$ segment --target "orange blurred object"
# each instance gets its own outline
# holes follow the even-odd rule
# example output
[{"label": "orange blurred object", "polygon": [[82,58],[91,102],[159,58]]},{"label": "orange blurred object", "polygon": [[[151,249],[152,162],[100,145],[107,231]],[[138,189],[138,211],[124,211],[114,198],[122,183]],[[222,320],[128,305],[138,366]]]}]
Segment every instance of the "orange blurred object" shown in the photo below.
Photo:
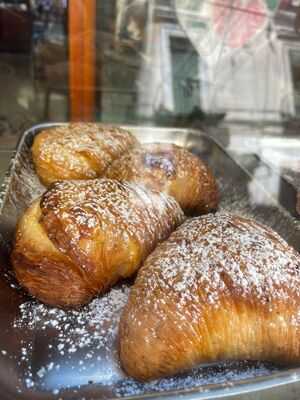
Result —
[{"label": "orange blurred object", "polygon": [[70,100],[70,121],[89,121],[94,119],[95,107],[95,18],[96,14],[95,9],[95,0],[87,0],[83,2],[79,0],[74,0],[69,3],[69,78]]}]

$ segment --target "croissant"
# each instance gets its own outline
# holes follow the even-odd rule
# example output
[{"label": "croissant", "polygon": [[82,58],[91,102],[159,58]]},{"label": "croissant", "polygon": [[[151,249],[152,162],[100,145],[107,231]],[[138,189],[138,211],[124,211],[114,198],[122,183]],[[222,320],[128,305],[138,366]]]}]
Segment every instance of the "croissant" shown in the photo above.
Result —
[{"label": "croissant", "polygon": [[17,279],[31,294],[47,304],[63,307],[79,306],[88,302],[92,297],[106,290],[117,281],[133,274],[156,245],[170,234],[183,219],[183,213],[174,199],[158,192],[148,190],[136,184],[130,184],[104,179],[97,179],[92,181],[67,181],[55,183],[44,195],[30,206],[19,221],[11,259]]},{"label": "croissant", "polygon": [[237,216],[216,213],[188,220],[173,233],[170,238],[158,246],[148,258],[139,272],[120,320],[120,357],[124,370],[130,375],[140,380],[146,380],[174,374],[193,367],[199,364],[229,359],[249,359],[291,363],[300,362],[300,256],[274,231],[251,220]]},{"label": "croissant", "polygon": [[186,213],[206,213],[216,209],[218,204],[218,191],[215,179],[209,168],[196,156],[187,150],[174,144],[164,143],[153,143],[149,144],[144,144],[139,147],[134,148],[112,163],[104,174],[109,178],[146,184],[147,187],[162,191],[174,197]]},{"label": "croissant", "polygon": [[35,138],[32,148],[32,156],[36,171],[42,183],[47,187],[52,183],[59,180],[86,179],[90,179],[100,177],[111,162],[132,147],[138,144],[137,139],[129,132],[123,129],[106,125],[91,123],[74,123],[47,129],[38,134]]}]

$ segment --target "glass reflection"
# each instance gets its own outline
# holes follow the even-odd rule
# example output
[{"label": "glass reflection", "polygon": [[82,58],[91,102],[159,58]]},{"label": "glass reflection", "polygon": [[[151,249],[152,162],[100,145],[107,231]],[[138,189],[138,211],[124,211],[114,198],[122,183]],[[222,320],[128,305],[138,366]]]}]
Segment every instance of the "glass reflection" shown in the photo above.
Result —
[{"label": "glass reflection", "polygon": [[[297,119],[299,114],[299,22],[297,2],[273,0],[204,0],[200,1],[186,0],[117,0],[90,2],[58,0],[50,2],[45,0],[17,1],[0,1],[0,17],[3,28],[0,34],[0,79],[5,93],[17,93],[19,98],[9,101],[9,106],[3,104],[1,117],[11,124],[18,109],[26,113],[25,119],[32,121],[82,119],[93,119],[121,123],[192,126],[195,121],[216,125],[222,122],[257,122],[277,124]],[[71,101],[75,97],[89,112],[78,112]],[[16,81],[7,80],[8,74],[16,76]],[[71,58],[74,47],[80,56]]]}]

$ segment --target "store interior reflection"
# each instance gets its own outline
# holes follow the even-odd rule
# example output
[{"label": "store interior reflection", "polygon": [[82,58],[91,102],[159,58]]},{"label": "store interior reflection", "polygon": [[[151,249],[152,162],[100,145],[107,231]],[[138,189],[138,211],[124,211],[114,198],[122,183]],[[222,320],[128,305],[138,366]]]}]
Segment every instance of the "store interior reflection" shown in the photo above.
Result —
[{"label": "store interior reflection", "polygon": [[[299,136],[300,80],[299,7],[297,1],[259,0],[246,2],[223,0],[219,1],[167,0],[103,0],[99,1],[35,0],[20,1],[6,0],[0,2],[0,88],[0,133],[2,149],[12,149],[23,132],[34,124],[47,121],[92,120],[122,124],[200,128],[215,138],[234,155],[238,154],[263,156],[262,139],[266,137],[284,137],[284,143],[288,143],[289,137]],[[275,193],[280,186],[276,179],[268,184]],[[290,154],[285,146],[282,153]],[[262,169],[256,172],[261,177]]]}]

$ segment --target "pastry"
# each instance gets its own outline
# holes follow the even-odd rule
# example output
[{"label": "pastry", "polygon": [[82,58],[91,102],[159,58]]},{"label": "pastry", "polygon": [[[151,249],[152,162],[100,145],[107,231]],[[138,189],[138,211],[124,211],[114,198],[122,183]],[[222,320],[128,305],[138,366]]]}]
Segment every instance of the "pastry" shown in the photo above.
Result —
[{"label": "pastry", "polygon": [[32,149],[32,154],[33,160],[37,174],[44,185],[48,187],[51,183],[61,180],[84,179],[90,179],[102,176],[108,165],[126,151],[138,143],[134,136],[128,131],[123,129],[106,125],[91,123],[74,123],[47,129],[41,132],[35,137]]},{"label": "pastry", "polygon": [[147,259],[138,274],[120,321],[120,357],[123,368],[130,375],[140,380],[147,380],[175,374],[203,363],[208,363],[220,360],[262,360],[291,364],[300,362],[300,255],[271,229],[245,218],[228,214],[216,213],[188,220],[173,233],[169,239],[159,245]]},{"label": "pastry", "polygon": [[39,199],[30,206],[19,221],[13,250],[11,258],[17,279],[31,294],[47,304],[64,307],[80,306],[86,303],[94,296],[105,291],[120,279],[131,276],[139,267],[143,261],[159,242],[165,239],[183,220],[183,213],[174,199],[156,191],[151,191],[136,184],[130,184],[104,179],[81,181],[65,181],[56,183]]},{"label": "pastry", "polygon": [[217,208],[218,202],[218,191],[215,179],[209,168],[196,156],[187,150],[174,144],[164,143],[153,143],[149,144],[144,144],[131,150],[115,161],[109,166],[105,174],[109,178],[145,184],[147,187],[162,191],[174,197],[186,213],[207,213]]}]

